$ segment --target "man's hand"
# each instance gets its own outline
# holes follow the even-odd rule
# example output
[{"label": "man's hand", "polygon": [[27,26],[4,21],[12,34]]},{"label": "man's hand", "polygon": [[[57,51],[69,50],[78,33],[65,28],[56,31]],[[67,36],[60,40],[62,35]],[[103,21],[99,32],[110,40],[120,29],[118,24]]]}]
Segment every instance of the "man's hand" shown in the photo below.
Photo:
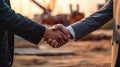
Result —
[{"label": "man's hand", "polygon": [[71,39],[72,37],[68,30],[64,25],[60,24],[55,24],[57,25],[53,25],[53,26],[49,28],[53,30],[58,30],[65,34],[67,37],[67,38]]},{"label": "man's hand", "polygon": [[44,37],[48,44],[51,44],[49,45],[55,48],[57,48],[61,46],[67,42],[68,42],[69,38],[63,33],[59,30],[53,30],[51,28],[47,29],[46,30],[44,36]]},{"label": "man's hand", "polygon": [[50,29],[57,33],[57,34],[61,34],[63,37],[63,39],[61,40],[48,39],[47,42],[49,44],[51,44],[49,45],[55,48],[61,47],[62,46],[69,41],[70,38],[71,40],[71,36],[69,32],[65,26],[61,24],[57,24],[49,28]]}]

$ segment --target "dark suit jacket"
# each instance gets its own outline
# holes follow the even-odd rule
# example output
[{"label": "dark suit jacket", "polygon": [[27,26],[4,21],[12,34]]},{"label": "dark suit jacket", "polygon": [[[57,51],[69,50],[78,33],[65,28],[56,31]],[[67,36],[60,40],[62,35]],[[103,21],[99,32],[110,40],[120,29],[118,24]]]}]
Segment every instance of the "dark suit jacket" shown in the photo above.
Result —
[{"label": "dark suit jacket", "polygon": [[75,31],[76,39],[77,40],[78,40],[89,33],[97,29],[107,22],[111,19],[113,18],[114,22],[113,26],[113,30],[112,45],[113,45],[112,48],[112,60],[111,67],[120,67],[120,0],[108,0],[106,4],[98,11],[93,14],[87,18],[83,19],[85,20],[79,21],[77,22],[79,23],[76,23],[72,25],[71,25],[74,31]]},{"label": "dark suit jacket", "polygon": [[86,18],[81,21],[79,21],[76,23],[71,25],[74,31],[75,31],[76,39],[77,40],[78,40],[84,36],[99,28],[100,27],[113,18],[113,0],[108,0],[108,2],[99,10],[93,14]]},{"label": "dark suit jacket", "polygon": [[40,25],[37,23],[17,13],[15,13],[11,8],[10,10],[9,1],[7,0],[0,0],[0,67],[9,67],[9,63],[10,64],[12,60],[12,56],[13,52],[12,53],[14,46],[13,48],[14,42],[14,34],[15,34],[22,37],[27,40],[35,44],[39,43],[39,42],[42,38],[44,34],[45,30],[45,27],[41,25]]}]

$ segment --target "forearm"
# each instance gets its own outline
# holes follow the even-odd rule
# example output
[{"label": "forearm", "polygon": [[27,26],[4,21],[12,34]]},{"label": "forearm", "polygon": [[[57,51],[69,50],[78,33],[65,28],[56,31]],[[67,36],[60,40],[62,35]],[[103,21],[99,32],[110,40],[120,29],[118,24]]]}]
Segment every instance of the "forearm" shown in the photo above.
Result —
[{"label": "forearm", "polygon": [[76,23],[71,25],[71,26],[73,29],[75,33],[75,40],[78,40],[84,36],[88,34],[97,29],[103,25],[111,19],[112,19],[113,15],[113,9],[112,5],[113,7],[112,2],[113,4],[112,0],[109,0],[107,4],[101,9],[87,18],[83,19],[85,20],[79,21]]}]

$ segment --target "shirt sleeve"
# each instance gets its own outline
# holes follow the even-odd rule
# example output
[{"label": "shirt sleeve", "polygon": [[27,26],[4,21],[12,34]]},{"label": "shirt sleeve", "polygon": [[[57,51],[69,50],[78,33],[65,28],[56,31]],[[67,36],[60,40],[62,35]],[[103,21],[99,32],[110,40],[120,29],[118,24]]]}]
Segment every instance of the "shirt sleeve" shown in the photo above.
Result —
[{"label": "shirt sleeve", "polygon": [[71,26],[67,26],[69,27],[66,27],[72,36],[74,40],[75,39],[76,39],[74,30],[73,29]]}]

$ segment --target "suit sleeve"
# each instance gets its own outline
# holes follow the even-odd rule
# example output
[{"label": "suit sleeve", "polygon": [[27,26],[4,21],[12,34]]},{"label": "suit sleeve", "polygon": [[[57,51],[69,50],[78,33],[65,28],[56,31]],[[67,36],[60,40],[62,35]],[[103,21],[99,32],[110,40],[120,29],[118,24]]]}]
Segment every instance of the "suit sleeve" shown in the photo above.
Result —
[{"label": "suit sleeve", "polygon": [[5,29],[14,33],[17,35],[18,35],[29,41],[33,43],[38,44],[40,40],[41,40],[43,36],[45,31],[45,27],[27,18],[17,13],[16,13],[11,9],[9,7],[5,2],[4,0],[0,0],[0,25],[2,25]]},{"label": "suit sleeve", "polygon": [[108,2],[99,10],[93,14],[89,16],[89,17],[84,19],[84,20],[76,22],[76,23],[71,25],[71,26],[73,29],[75,33],[75,37],[76,39],[74,40],[78,40],[84,36],[97,29],[103,25],[111,19],[113,18],[113,1],[112,0],[108,0]]}]

